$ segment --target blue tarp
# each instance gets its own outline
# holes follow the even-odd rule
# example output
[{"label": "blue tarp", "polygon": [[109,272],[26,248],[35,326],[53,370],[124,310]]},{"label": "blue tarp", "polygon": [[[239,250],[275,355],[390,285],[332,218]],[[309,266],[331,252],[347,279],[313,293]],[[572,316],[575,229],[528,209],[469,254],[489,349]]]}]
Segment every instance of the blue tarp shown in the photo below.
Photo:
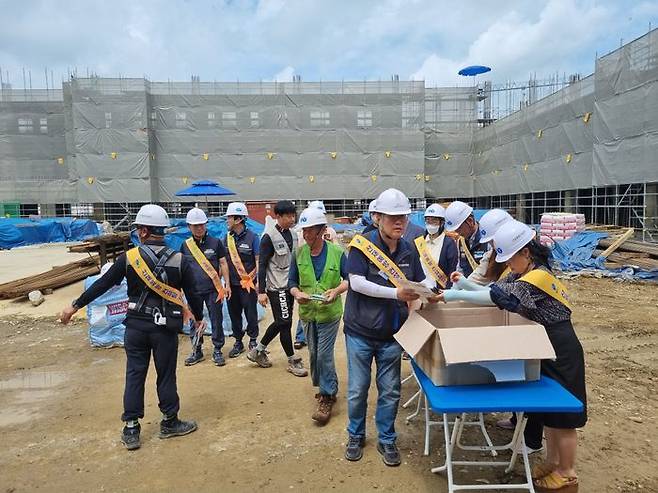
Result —
[{"label": "blue tarp", "polygon": [[73,241],[78,241],[101,234],[97,224],[93,220],[71,218],[35,219],[0,218],[0,249],[6,249],[33,244]]}]

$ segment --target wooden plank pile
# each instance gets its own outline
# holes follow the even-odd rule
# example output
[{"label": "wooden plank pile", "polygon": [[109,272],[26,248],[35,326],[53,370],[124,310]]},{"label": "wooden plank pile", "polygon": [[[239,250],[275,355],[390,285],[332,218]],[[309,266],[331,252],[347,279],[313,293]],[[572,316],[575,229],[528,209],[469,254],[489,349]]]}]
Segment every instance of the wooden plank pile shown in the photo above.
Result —
[{"label": "wooden plank pile", "polygon": [[594,251],[594,256],[601,256],[607,259],[605,265],[609,268],[618,268],[628,266],[649,270],[658,270],[658,245],[632,239],[633,232],[633,228],[625,229],[615,227],[606,229],[602,228],[594,229],[598,231],[604,231],[618,235],[606,238],[599,241],[599,247],[601,248]]},{"label": "wooden plank pile", "polygon": [[26,296],[31,291],[38,290],[42,292],[58,288],[72,284],[89,276],[100,273],[99,256],[95,255],[88,258],[77,261],[61,266],[57,266],[48,271],[20,279],[0,284],[0,299],[12,299]]},{"label": "wooden plank pile", "polygon": [[98,253],[100,258],[101,265],[107,263],[110,259],[115,260],[122,253],[126,251],[130,248],[130,234],[127,232],[122,232],[98,236],[87,240],[80,244],[74,245],[68,247],[69,252],[78,253]]}]

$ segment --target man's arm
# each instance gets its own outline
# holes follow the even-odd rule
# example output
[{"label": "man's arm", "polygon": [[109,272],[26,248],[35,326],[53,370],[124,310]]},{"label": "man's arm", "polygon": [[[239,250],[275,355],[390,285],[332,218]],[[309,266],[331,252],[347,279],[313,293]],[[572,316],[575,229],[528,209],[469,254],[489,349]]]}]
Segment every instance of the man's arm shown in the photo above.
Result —
[{"label": "man's arm", "polygon": [[193,315],[196,321],[199,322],[203,320],[203,301],[195,292],[196,281],[187,257],[182,257],[181,262],[182,288]]},{"label": "man's arm", "polygon": [[266,275],[268,263],[274,254],[274,249],[272,241],[269,234],[265,233],[261,239],[258,254],[256,257],[258,266],[258,290],[259,294],[264,294],[266,286]]},{"label": "man's arm", "polygon": [[219,260],[220,274],[224,281],[225,285],[224,287],[225,295],[227,299],[231,297],[231,291],[229,273],[227,259],[226,261],[227,253],[226,249],[224,246],[223,242],[219,239],[216,250],[216,254]]}]

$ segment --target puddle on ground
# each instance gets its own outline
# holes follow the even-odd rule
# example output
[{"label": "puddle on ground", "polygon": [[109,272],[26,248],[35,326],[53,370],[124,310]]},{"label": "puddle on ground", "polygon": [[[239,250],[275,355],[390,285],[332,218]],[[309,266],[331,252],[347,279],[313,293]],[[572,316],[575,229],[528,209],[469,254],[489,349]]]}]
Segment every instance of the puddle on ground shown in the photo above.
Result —
[{"label": "puddle on ground", "polygon": [[60,371],[35,371],[33,372],[21,372],[8,379],[0,380],[0,390],[9,390],[38,389],[49,388],[57,386],[65,382],[69,376],[68,372]]},{"label": "puddle on ground", "polygon": [[37,412],[31,409],[15,407],[8,407],[0,410],[0,427],[11,426],[28,422],[38,417],[39,416]]}]

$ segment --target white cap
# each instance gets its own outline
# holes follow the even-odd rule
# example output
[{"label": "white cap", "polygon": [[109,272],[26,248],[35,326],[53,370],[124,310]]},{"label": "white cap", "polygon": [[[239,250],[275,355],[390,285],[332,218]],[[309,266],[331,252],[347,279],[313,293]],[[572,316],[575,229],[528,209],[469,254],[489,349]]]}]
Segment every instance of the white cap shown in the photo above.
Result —
[{"label": "white cap", "polygon": [[323,202],[319,200],[313,200],[315,201],[311,201],[308,205],[308,208],[313,208],[321,210],[322,212],[326,214],[326,209]]},{"label": "white cap", "polygon": [[496,262],[502,263],[508,260],[535,238],[536,232],[531,228],[525,224],[515,220],[511,220],[504,223],[494,235],[493,239],[496,251]]},{"label": "white cap", "polygon": [[325,214],[319,209],[310,207],[302,211],[300,215],[298,225],[297,223],[297,228],[301,228],[301,229],[319,225],[327,225],[327,220]]},{"label": "white cap", "polygon": [[170,222],[167,212],[160,206],[153,204],[146,204],[140,208],[133,223],[135,225],[159,227],[170,227]]},{"label": "white cap", "polygon": [[389,188],[381,193],[376,199],[373,212],[389,215],[407,215],[411,213],[411,206],[409,200],[403,192],[393,188]]},{"label": "white cap", "polygon": [[426,210],[424,214],[425,217],[434,217],[445,218],[445,208],[439,204],[438,203],[434,203],[429,206]]},{"label": "white cap", "polygon": [[447,231],[456,231],[462,224],[473,212],[473,208],[461,201],[454,201],[446,208],[445,215],[445,227]]},{"label": "white cap", "polygon": [[225,216],[241,216],[248,217],[248,211],[247,207],[244,203],[240,202],[231,202],[228,206],[226,211]]},{"label": "white cap", "polygon": [[480,239],[480,243],[487,243],[493,239],[494,235],[503,224],[513,219],[511,215],[502,209],[493,209],[486,212],[481,218],[479,222],[481,238]]},{"label": "white cap", "polygon": [[376,200],[372,200],[369,204],[368,208],[368,212],[373,213],[371,212],[375,212],[376,206]]},{"label": "white cap", "polygon": [[186,216],[186,223],[190,225],[194,225],[205,224],[208,222],[208,218],[203,210],[195,207],[189,210]]}]

